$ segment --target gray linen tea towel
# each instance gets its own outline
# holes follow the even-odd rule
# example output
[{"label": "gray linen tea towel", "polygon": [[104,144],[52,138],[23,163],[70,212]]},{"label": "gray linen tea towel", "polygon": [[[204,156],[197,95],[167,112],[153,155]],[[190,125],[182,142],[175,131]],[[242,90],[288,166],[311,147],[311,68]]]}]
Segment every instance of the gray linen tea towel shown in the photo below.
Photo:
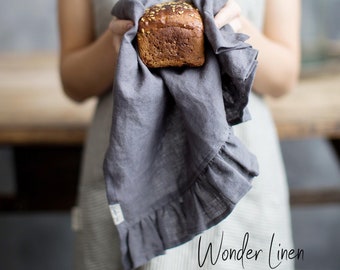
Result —
[{"label": "gray linen tea towel", "polygon": [[220,30],[214,24],[214,14],[225,4],[225,0],[194,0],[193,4],[199,9],[204,21],[206,40],[206,63],[201,68],[176,68],[148,69],[139,58],[136,43],[136,36],[139,18],[143,15],[145,9],[161,1],[155,0],[121,0],[115,6],[112,12],[116,17],[133,20],[136,25],[123,36],[113,89],[114,107],[109,147],[105,156],[104,169],[108,200],[113,218],[119,232],[123,266],[125,270],[139,267],[154,257],[163,254],[165,250],[183,244],[228,216],[242,197],[250,190],[252,178],[258,174],[257,160],[233,134],[231,125],[237,124],[249,119],[249,115],[246,106],[256,67],[257,51],[243,41],[247,39],[246,35],[234,33],[228,25]]}]

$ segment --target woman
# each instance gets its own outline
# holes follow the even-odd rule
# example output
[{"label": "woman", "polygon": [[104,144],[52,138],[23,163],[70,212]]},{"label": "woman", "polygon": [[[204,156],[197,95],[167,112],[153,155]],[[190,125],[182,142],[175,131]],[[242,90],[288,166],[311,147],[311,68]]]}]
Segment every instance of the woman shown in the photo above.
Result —
[{"label": "woman", "polygon": [[[257,72],[250,98],[249,107],[253,120],[235,128],[235,133],[257,157],[260,165],[260,176],[254,180],[254,187],[241,201],[230,216],[219,224],[186,244],[168,251],[166,255],[155,258],[140,269],[198,269],[200,265],[204,269],[269,269],[269,247],[292,249],[288,195],[285,176],[276,133],[270,114],[263,100],[264,95],[279,97],[293,89],[297,81],[300,67],[299,34],[300,6],[297,0],[260,0],[256,1],[238,0],[229,0],[215,17],[216,26],[221,27],[228,24],[236,31],[248,34],[250,38],[247,42],[259,51]],[[77,269],[121,269],[120,260],[119,242],[107,204],[104,179],[102,169],[105,152],[108,145],[112,112],[112,102],[111,87],[114,75],[115,66],[122,36],[132,25],[131,21],[110,18],[109,12],[116,0],[59,0],[59,14],[61,45],[61,54],[60,71],[65,93],[78,102],[94,96],[99,96],[97,109],[89,132],[85,150],[79,195],[79,227],[76,243],[77,252],[76,265]],[[219,250],[239,249],[246,244],[248,248],[259,251],[259,256],[242,260],[234,259],[224,260],[217,255]],[[271,260],[272,266],[278,265],[281,269],[293,269],[293,261],[287,259],[281,263]],[[211,243],[212,255],[208,252]]]}]

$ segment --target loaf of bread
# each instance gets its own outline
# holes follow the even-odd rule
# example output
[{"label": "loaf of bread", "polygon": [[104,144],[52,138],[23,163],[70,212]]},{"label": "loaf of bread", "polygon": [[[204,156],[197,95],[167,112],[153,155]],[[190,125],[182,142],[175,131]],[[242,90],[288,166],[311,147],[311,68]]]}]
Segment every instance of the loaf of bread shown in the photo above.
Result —
[{"label": "loaf of bread", "polygon": [[202,19],[197,9],[185,2],[181,1],[177,2],[167,2],[155,5],[146,10],[139,22],[137,37],[139,54],[143,62],[150,68],[191,66],[192,67],[202,66],[205,60],[204,51],[204,31]]}]

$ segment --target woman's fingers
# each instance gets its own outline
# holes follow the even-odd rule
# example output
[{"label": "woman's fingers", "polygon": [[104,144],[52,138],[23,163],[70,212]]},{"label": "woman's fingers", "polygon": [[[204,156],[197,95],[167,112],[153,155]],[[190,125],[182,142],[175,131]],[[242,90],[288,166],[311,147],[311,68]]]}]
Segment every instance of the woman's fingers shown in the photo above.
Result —
[{"label": "woman's fingers", "polygon": [[242,27],[242,23],[240,18],[236,18],[232,20],[229,24],[234,31],[235,32],[240,32],[240,31]]},{"label": "woman's fingers", "polygon": [[114,16],[109,25],[109,30],[111,31],[112,35],[112,44],[114,49],[118,52],[119,50],[123,35],[130,29],[133,27],[133,22],[129,20],[122,20],[115,17]]},{"label": "woman's fingers", "polygon": [[133,27],[133,22],[129,20],[122,20],[118,19],[115,17],[114,16],[109,25],[109,27],[110,31],[115,35],[119,35],[121,36],[125,34],[125,32],[126,32]]},{"label": "woman's fingers", "polygon": [[239,5],[237,4],[235,0],[228,0],[228,2],[222,8],[215,16],[215,22],[218,28],[222,28],[224,26],[230,23],[234,30],[237,29],[239,30],[240,26],[240,21],[236,20],[236,19],[240,17],[241,13],[241,9]]}]

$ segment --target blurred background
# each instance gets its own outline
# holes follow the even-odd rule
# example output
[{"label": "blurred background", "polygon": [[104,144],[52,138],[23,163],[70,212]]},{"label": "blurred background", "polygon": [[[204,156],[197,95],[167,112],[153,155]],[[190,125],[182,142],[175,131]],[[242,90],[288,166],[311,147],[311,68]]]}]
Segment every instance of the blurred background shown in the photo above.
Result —
[{"label": "blurred background", "polygon": [[[74,236],[71,227],[71,209],[74,204],[83,142],[87,125],[90,120],[95,101],[91,100],[81,105],[75,104],[64,97],[61,91],[57,70],[58,34],[56,12],[56,0],[0,1],[0,269],[8,270],[31,269],[37,270],[72,269],[73,247]],[[305,249],[305,260],[296,262],[297,270],[340,270],[340,173],[339,160],[340,118],[340,15],[340,0],[303,0],[302,33],[302,50],[303,54],[301,82],[295,93],[281,100],[268,100],[276,120],[281,140],[281,145],[291,193],[293,233],[296,247]]]}]

